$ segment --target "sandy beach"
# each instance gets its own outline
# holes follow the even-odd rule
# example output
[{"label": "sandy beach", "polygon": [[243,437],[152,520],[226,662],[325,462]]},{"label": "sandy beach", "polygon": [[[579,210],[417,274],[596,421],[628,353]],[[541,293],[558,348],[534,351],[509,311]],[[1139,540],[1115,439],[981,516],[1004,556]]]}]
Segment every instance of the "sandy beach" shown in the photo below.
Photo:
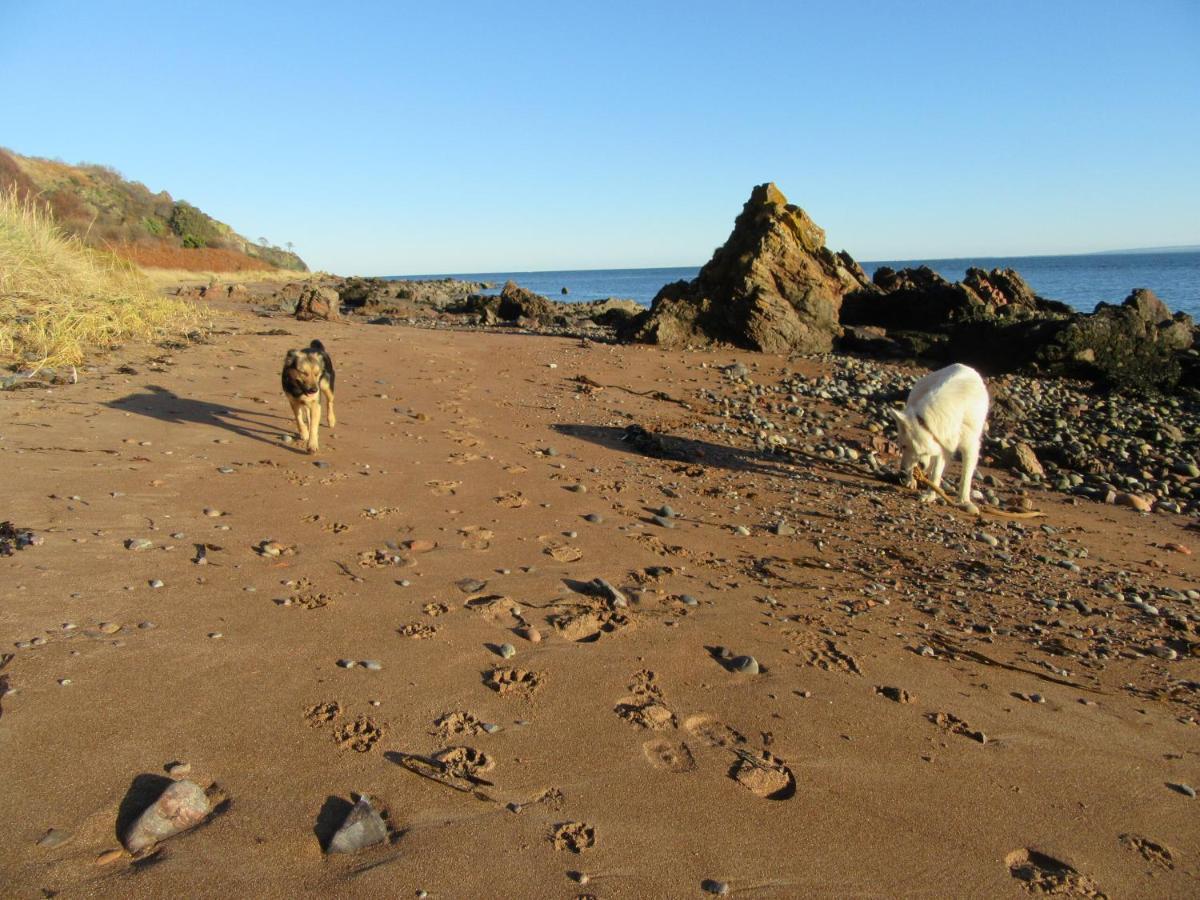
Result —
[{"label": "sandy beach", "polygon": [[[8,483],[2,517],[43,540],[0,560],[2,667],[0,861],[5,896],[165,896],[696,897],[722,892],[745,897],[1027,896],[1190,897],[1198,891],[1200,835],[1191,788],[1200,784],[1196,566],[1190,520],[1022,488],[1043,520],[979,520],[941,504],[929,506],[850,459],[758,453],[747,439],[713,436],[723,397],[752,404],[786,377],[810,380],[829,371],[830,362],[732,351],[679,352],[534,335],[263,319],[224,308],[206,345],[118,354],[76,384],[0,393],[0,447]],[[278,378],[284,351],[319,337],[337,362],[338,428],[323,430],[320,456],[300,453]],[[125,827],[174,777],[210,788],[217,810],[201,825],[136,858],[121,848]],[[385,812],[390,839],[353,855],[322,852],[359,793]],[[879,438],[853,408],[815,401],[825,443],[868,449]],[[658,458],[621,439],[631,423],[669,437],[680,458]],[[1020,487],[1009,471],[983,467],[1005,497]],[[446,778],[421,777],[413,758],[441,758]],[[741,361],[746,379],[719,368]]]}]

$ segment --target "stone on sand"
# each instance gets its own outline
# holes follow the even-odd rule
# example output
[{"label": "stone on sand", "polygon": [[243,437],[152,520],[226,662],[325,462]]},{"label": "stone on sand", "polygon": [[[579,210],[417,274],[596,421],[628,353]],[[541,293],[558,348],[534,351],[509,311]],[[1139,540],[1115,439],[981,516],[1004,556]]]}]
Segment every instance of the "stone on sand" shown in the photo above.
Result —
[{"label": "stone on sand", "polygon": [[211,811],[210,802],[203,788],[189,780],[180,780],[169,785],[152,805],[144,811],[128,829],[124,837],[124,844],[131,853],[136,853],[202,823]]},{"label": "stone on sand", "polygon": [[372,807],[368,798],[361,795],[329,843],[326,853],[353,853],[365,848],[377,845],[387,839],[388,829],[380,813]]}]

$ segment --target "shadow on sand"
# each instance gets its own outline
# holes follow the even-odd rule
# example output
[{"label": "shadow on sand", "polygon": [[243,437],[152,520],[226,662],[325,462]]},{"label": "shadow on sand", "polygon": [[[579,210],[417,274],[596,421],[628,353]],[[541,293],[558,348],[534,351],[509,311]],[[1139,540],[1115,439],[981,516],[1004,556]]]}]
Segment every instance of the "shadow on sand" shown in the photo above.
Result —
[{"label": "shadow on sand", "polygon": [[[143,391],[110,401],[106,405],[114,409],[134,413],[174,424],[190,423],[210,426],[229,431],[241,437],[266,443],[275,447],[289,447],[279,439],[282,434],[291,434],[294,422],[290,417],[235,408],[226,405],[180,396],[158,385],[148,385]],[[288,448],[301,454],[304,450],[298,445]]]},{"label": "shadow on sand", "polygon": [[656,445],[648,447],[625,429],[611,426],[560,423],[552,426],[557,433],[586,441],[617,451],[679,463],[722,467],[731,470],[775,476],[787,476],[792,473],[785,460],[766,454],[674,435],[652,435]]}]

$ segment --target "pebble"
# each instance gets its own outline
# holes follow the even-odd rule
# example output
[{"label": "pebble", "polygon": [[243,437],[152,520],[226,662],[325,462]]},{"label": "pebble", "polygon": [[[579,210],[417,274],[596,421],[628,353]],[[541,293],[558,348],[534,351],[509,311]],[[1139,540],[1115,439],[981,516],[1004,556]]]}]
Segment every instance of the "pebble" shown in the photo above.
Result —
[{"label": "pebble", "polygon": [[493,734],[501,730],[501,726],[493,723],[481,723],[481,727],[487,734]]},{"label": "pebble", "polygon": [[223,639],[223,633],[218,631],[219,632],[211,632],[207,634],[210,639]]},{"label": "pebble", "polygon": [[505,659],[510,659],[516,655],[516,649],[511,643],[501,643],[497,649],[498,654]]},{"label": "pebble", "polygon": [[745,655],[734,657],[730,662],[731,668],[739,672],[747,674],[758,674],[761,670],[758,662],[753,656]]},{"label": "pebble", "polygon": [[128,550],[138,551],[147,550],[153,548],[153,542],[148,539],[142,538],[131,538],[126,540],[125,545]]},{"label": "pebble", "polygon": [[52,849],[66,843],[71,837],[71,833],[55,828],[51,828],[36,842],[38,846],[47,849]]},{"label": "pebble", "polygon": [[664,528],[671,529],[675,527],[674,522],[669,518],[659,515],[654,515],[652,518],[653,523]]},{"label": "pebble", "polygon": [[372,671],[378,671],[382,669],[382,663],[376,660],[363,660],[360,664],[363,668]]},{"label": "pebble", "polygon": [[338,660],[336,664],[340,667],[348,669],[356,665],[356,662],[352,660],[343,658]]},{"label": "pebble", "polygon": [[153,579],[149,581],[149,585],[152,589],[156,589],[164,587],[164,582],[159,579]]},{"label": "pebble", "polygon": [[663,505],[658,511],[658,515],[659,515],[665,518],[674,518],[677,514],[670,505]]},{"label": "pebble", "polygon": [[698,606],[698,600],[693,596],[688,594],[680,595],[680,601],[687,606],[692,607]]},{"label": "pebble", "polygon": [[233,474],[235,470],[231,467],[224,466],[226,467],[219,467],[217,471],[221,474]]},{"label": "pebble", "polygon": [[538,629],[532,626],[524,626],[518,629],[517,633],[531,643],[540,643],[542,639],[542,635]]},{"label": "pebble", "polygon": [[203,511],[203,515],[210,518],[220,518],[223,514],[221,511],[213,508],[205,508]]},{"label": "pebble", "polygon": [[796,532],[794,527],[782,521],[774,523],[771,529],[773,533],[779,536],[787,536],[794,535]]},{"label": "pebble", "polygon": [[734,529],[735,534],[745,537],[750,535],[751,533],[748,527],[741,525],[737,525]]},{"label": "pebble", "polygon": [[111,849],[100,853],[96,859],[96,865],[101,866],[110,864],[118,859],[123,855],[123,851],[119,849]]},{"label": "pebble", "polygon": [[1169,783],[1168,786],[1173,790],[1191,799],[1195,799],[1197,795],[1196,789],[1185,783]]},{"label": "pebble", "polygon": [[729,883],[710,879],[705,879],[701,885],[702,890],[710,894],[721,896],[725,896],[729,894],[730,890]]},{"label": "pebble", "polygon": [[586,493],[587,489],[586,485],[582,484],[571,484],[573,485],[568,485],[567,489],[573,492],[578,493]]},{"label": "pebble", "polygon": [[601,524],[604,520],[600,514],[594,513],[590,513],[582,517],[588,522],[592,524]]}]

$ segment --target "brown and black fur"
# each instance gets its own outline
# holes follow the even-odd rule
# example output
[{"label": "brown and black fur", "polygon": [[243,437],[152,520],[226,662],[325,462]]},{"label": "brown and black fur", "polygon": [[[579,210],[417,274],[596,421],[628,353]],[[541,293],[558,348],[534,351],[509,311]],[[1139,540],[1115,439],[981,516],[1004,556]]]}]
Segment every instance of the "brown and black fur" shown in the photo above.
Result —
[{"label": "brown and black fur", "polygon": [[319,449],[319,431],[321,420],[320,396],[324,394],[328,424],[331,429],[337,425],[334,407],[335,372],[331,358],[319,340],[313,340],[307,348],[287,351],[282,372],[282,387],[290,403],[297,425],[301,441],[305,442],[308,453],[317,453]]}]

